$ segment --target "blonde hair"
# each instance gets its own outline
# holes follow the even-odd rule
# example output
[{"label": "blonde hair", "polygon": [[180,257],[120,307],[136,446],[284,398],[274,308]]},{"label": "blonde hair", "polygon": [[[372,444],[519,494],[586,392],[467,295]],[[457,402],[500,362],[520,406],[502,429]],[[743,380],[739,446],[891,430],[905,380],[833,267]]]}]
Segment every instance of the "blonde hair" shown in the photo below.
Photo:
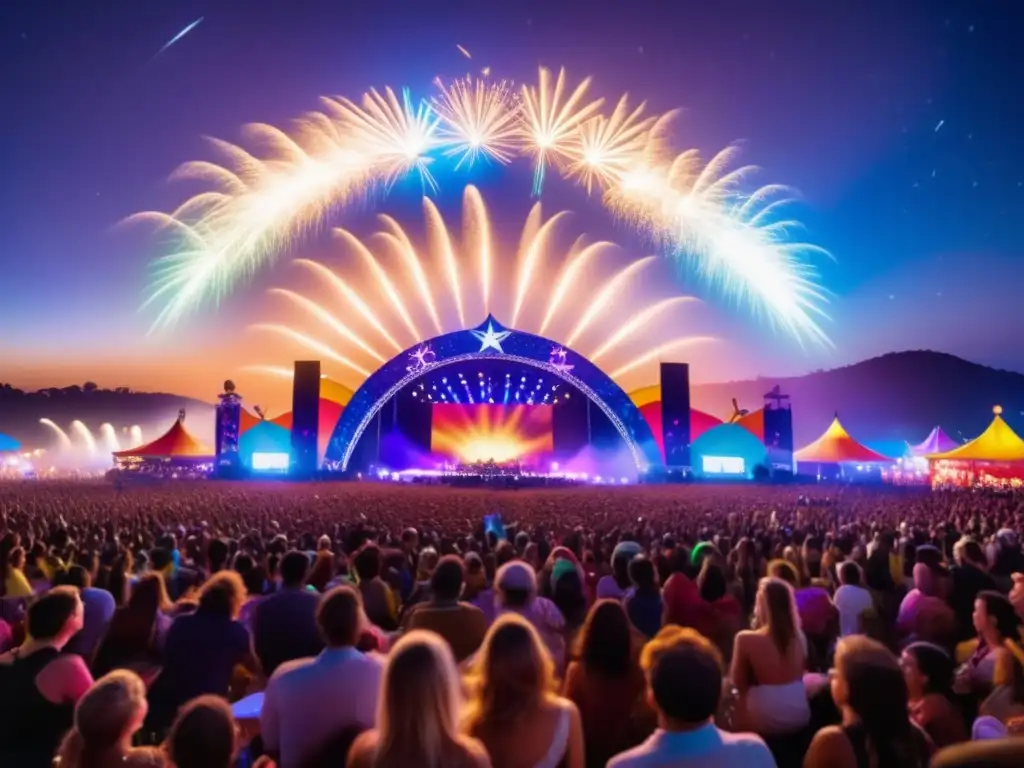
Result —
[{"label": "blonde hair", "polygon": [[466,729],[478,736],[478,732],[501,727],[540,705],[555,690],[554,665],[546,648],[533,625],[518,615],[510,612],[501,616],[490,629],[485,637],[468,682],[472,694],[466,717]]},{"label": "blonde hair", "polygon": [[459,741],[459,720],[462,704],[458,673],[451,650],[443,639],[433,633],[417,630],[404,635],[391,650],[383,677],[378,714],[378,749],[373,765],[377,768],[404,768],[413,765],[429,768],[441,768],[451,745]]},{"label": "blonde hair", "polygon": [[110,673],[95,682],[77,703],[74,715],[74,726],[65,737],[57,753],[57,760],[60,768],[84,768],[92,763],[91,758],[116,746],[133,724],[134,720],[146,706],[146,688],[140,677],[132,671],[119,670]]}]

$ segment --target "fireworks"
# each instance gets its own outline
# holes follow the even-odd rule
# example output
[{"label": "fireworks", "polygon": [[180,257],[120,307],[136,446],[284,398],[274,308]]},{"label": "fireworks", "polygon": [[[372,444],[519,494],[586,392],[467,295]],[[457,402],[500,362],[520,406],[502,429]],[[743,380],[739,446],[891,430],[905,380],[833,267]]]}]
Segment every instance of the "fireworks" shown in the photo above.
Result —
[{"label": "fireworks", "polygon": [[503,164],[509,163],[517,151],[520,134],[519,119],[520,113],[511,86],[505,81],[491,82],[482,78],[467,77],[446,85],[439,77],[435,82],[440,94],[432,101],[434,109],[444,122],[439,136],[449,147],[444,154],[458,157],[457,170],[467,163],[470,167],[482,155]]},{"label": "fireworks", "polygon": [[[668,311],[694,300],[687,297],[674,297],[634,307],[621,295],[625,286],[640,279],[655,262],[654,256],[622,264],[622,252],[617,254],[620,265],[602,275],[586,275],[583,268],[601,254],[611,257],[612,243],[600,242],[584,245],[581,237],[561,260],[555,248],[556,232],[565,219],[563,211],[545,219],[538,203],[532,208],[524,227],[518,260],[479,258],[480,240],[465,239],[460,249],[437,209],[428,200],[423,210],[427,226],[426,249],[420,252],[414,245],[415,238],[391,219],[381,217],[386,230],[363,241],[338,229],[346,254],[355,264],[345,270],[346,278],[322,263],[299,259],[298,263],[318,277],[325,300],[278,288],[271,290],[314,320],[315,328],[332,331],[332,346],[319,335],[285,323],[262,323],[253,328],[278,336],[345,369],[338,378],[365,375],[395,353],[379,344],[384,339],[392,349],[413,345],[424,339],[419,322],[426,317],[444,334],[480,321],[491,307],[471,308],[481,272],[487,271],[496,286],[507,286],[492,297],[498,317],[520,314],[519,329],[541,333],[550,327],[552,339],[571,343],[593,337],[603,340],[595,353],[606,357],[628,337],[644,348],[690,339],[671,330],[682,318]],[[465,194],[463,224],[471,222],[478,232],[487,233],[491,227],[479,192],[470,185]],[[404,290],[391,279],[379,261],[382,248],[400,260],[407,278]],[[578,318],[562,300],[570,287],[595,297]],[[332,297],[355,311],[342,322],[332,309]],[[632,371],[655,357],[625,363],[624,372]],[[272,365],[249,368],[276,374],[285,370]],[[390,305],[391,312],[378,316],[369,308]],[[429,271],[424,266],[437,259],[446,269]]]},{"label": "fireworks", "polygon": [[[267,125],[248,126],[244,134],[253,151],[213,139],[226,164],[195,162],[183,165],[174,177],[198,179],[210,186],[169,213],[147,212],[131,218],[153,222],[172,251],[156,261],[147,305],[159,305],[154,327],[169,326],[206,305],[219,303],[236,286],[328,222],[331,214],[375,189],[386,191],[403,176],[417,173],[426,193],[439,191],[431,166],[439,157],[451,159],[455,170],[470,170],[480,158],[503,164],[525,155],[534,162],[534,193],[539,195],[549,169],[599,195],[610,212],[642,234],[682,269],[801,342],[829,343],[821,327],[827,296],[819,285],[812,259],[827,253],[815,246],[789,240],[798,223],[778,217],[789,200],[783,186],[769,185],[746,191],[753,166],[736,166],[736,148],[729,147],[704,164],[696,150],[670,154],[670,114],[654,115],[620,97],[609,113],[602,112],[603,99],[590,97],[590,78],[572,83],[565,70],[540,69],[536,83],[515,87],[508,81],[472,76],[450,81],[437,80],[434,98],[416,101],[408,89],[371,89],[358,101],[340,97],[323,98],[321,110],[303,116],[290,134]],[[470,258],[459,258],[433,203],[427,203],[426,216],[440,264],[460,322],[473,315],[467,299],[458,289],[467,270],[475,272],[484,309],[489,310],[495,270],[490,226],[482,200],[471,186],[466,186],[464,239],[472,243]],[[377,239],[397,257],[412,280],[433,328],[442,324],[428,277],[395,221]],[[368,246],[342,233],[374,272],[379,289],[410,331],[420,331],[398,291]],[[530,251],[524,237],[510,321],[518,321],[542,245]],[[542,329],[547,327],[570,282],[553,292]],[[353,308],[381,334],[386,333],[365,302]],[[338,276],[337,291],[351,295],[352,288]],[[580,250],[574,258],[590,258],[594,251]],[[560,277],[572,279],[571,260]]]}]

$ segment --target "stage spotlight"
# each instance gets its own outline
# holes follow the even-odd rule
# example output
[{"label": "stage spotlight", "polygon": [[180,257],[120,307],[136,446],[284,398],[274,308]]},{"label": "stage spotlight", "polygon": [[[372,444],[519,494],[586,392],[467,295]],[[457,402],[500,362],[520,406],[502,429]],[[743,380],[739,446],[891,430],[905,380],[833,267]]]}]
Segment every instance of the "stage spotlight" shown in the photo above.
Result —
[{"label": "stage spotlight", "polygon": [[494,399],[493,398],[489,398],[488,401],[488,403],[492,404],[494,403]]},{"label": "stage spotlight", "polygon": [[521,382],[525,383],[527,379],[524,375],[521,379]]},{"label": "stage spotlight", "polygon": [[484,374],[481,372],[479,372],[478,375],[479,378],[483,378]]},{"label": "stage spotlight", "polygon": [[442,384],[446,384],[445,385],[449,382],[447,382],[447,378],[442,378]]}]

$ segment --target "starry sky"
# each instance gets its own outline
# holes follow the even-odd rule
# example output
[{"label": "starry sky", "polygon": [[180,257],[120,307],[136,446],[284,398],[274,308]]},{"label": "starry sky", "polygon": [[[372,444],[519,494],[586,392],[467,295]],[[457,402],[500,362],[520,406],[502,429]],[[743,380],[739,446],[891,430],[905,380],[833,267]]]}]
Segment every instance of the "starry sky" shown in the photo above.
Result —
[{"label": "starry sky", "polygon": [[[407,85],[426,96],[436,74],[456,76],[486,64],[503,77],[529,81],[540,64],[594,76],[594,94],[614,98],[627,91],[659,112],[681,106],[676,138],[707,153],[741,141],[745,160],[763,168],[760,180],[790,184],[800,191],[807,239],[828,249],[836,259],[817,263],[831,296],[827,329],[836,349],[801,349],[705,291],[723,345],[693,361],[696,380],[791,374],[849,363],[888,351],[933,348],[999,367],[1024,371],[1024,323],[1016,321],[1024,261],[1019,224],[1024,213],[1024,135],[1019,124],[1023,7],[1017,2],[733,0],[704,4],[649,0],[347,3],[334,0],[179,0],[175,2],[6,0],[0,12],[0,318],[0,380],[27,387],[63,385],[87,380],[213,398],[223,378],[250,362],[287,363],[291,350],[270,350],[245,327],[270,313],[264,288],[282,282],[287,259],[213,309],[164,334],[147,334],[153,315],[140,310],[156,245],[147,233],[115,226],[128,215],[144,209],[169,210],[185,197],[167,178],[181,161],[210,157],[203,135],[239,141],[241,125],[255,121],[284,125],[328,94],[358,95],[371,85]],[[577,187],[554,183],[544,191],[545,209],[573,208],[580,228],[644,250]],[[490,205],[521,221],[529,208],[529,168],[490,169],[478,179]],[[372,211],[349,212],[345,224],[356,228],[375,211],[416,218],[418,190],[399,189]],[[440,198],[451,211],[466,180],[441,178]],[[157,56],[162,46],[199,17],[203,22]],[[474,54],[468,63],[457,44]]]}]

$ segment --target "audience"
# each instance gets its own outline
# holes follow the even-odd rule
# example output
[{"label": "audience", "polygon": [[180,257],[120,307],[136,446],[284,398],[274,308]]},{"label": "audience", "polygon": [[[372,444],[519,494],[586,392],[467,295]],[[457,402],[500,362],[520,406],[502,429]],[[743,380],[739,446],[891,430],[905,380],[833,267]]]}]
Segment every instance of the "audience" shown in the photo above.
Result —
[{"label": "audience", "polygon": [[427,768],[488,768],[492,764],[484,747],[479,741],[460,732],[459,722],[462,711],[462,701],[454,659],[448,645],[434,634],[424,631],[413,631],[401,638],[390,653],[383,677],[376,728],[365,732],[352,745],[347,762],[348,768],[407,768],[412,765]]},{"label": "audience", "polygon": [[255,609],[253,619],[253,647],[265,675],[270,677],[281,664],[293,660],[317,655],[323,647],[323,641],[317,627],[316,616],[319,594],[306,590],[305,583],[310,564],[307,555],[298,551],[290,551],[282,558],[279,569],[281,584],[280,590],[262,599]]},{"label": "audience", "polygon": [[50,766],[55,750],[72,724],[75,705],[93,684],[93,678],[81,657],[62,651],[70,640],[82,628],[84,610],[76,588],[63,586],[53,589],[36,599],[28,608],[25,627],[28,636],[22,645],[0,657],[0,765],[22,768],[45,768]]},{"label": "audience", "polygon": [[721,698],[723,669],[721,655],[709,641],[692,630],[668,625],[644,649],[641,662],[646,678],[648,700],[657,713],[657,730],[639,746],[612,759],[608,764],[609,768],[653,768],[663,766],[682,768],[717,766],[724,768],[774,768],[776,763],[764,742],[756,735],[728,733],[717,727],[713,721]]},{"label": "audience", "polygon": [[453,555],[444,556],[434,567],[430,579],[430,599],[415,606],[403,618],[403,629],[408,630],[422,629],[434,632],[443,638],[449,644],[457,662],[461,663],[477,651],[482,643],[487,630],[487,621],[482,611],[474,605],[459,601],[465,585],[465,568],[461,559]]},{"label": "audience", "polygon": [[1021,642],[1024,495],[849,487],[830,497],[815,489],[760,486],[530,489],[513,493],[367,483],[270,486],[185,482],[119,491],[91,484],[0,484],[0,765],[103,767],[107,765],[319,768],[335,765],[603,766],[636,765],[923,766],[934,748],[953,747],[938,760],[972,760],[966,738],[1008,760],[1015,735],[1024,732],[1024,651]]},{"label": "audience", "polygon": [[268,682],[260,715],[260,726],[265,750],[283,768],[301,768],[306,760],[315,755],[337,735],[349,729],[370,730],[376,723],[378,698],[384,667],[383,659],[374,653],[362,654],[356,647],[365,621],[359,592],[349,586],[338,586],[319,599],[316,619],[325,649],[315,658],[291,661],[279,666]]},{"label": "audience", "polygon": [[132,739],[142,726],[147,712],[146,689],[143,680],[132,672],[121,670],[109,674],[98,680],[78,702],[74,715],[74,726],[65,737],[57,753],[58,768],[159,768],[165,765],[164,754],[153,748],[136,748],[132,746]]}]

